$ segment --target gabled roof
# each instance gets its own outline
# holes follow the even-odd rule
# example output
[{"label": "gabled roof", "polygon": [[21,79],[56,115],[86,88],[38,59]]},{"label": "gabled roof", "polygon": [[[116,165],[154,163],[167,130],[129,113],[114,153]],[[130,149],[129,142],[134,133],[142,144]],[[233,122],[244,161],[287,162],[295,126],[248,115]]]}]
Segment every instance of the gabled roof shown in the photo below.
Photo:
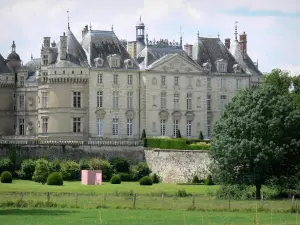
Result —
[{"label": "gabled roof", "polygon": [[213,38],[199,37],[195,48],[197,59],[197,63],[201,65],[201,67],[204,63],[209,62],[211,63],[212,67],[211,71],[213,72],[217,72],[217,69],[215,63],[218,60],[222,59],[227,61],[227,68],[229,73],[233,73],[234,72],[233,67],[233,65],[237,63],[235,59],[231,54],[226,47],[219,38]]},{"label": "gabled roof", "polygon": [[13,72],[6,64],[4,57],[0,54],[0,74],[9,73],[13,73]]},{"label": "gabled roof", "polygon": [[[124,65],[124,61],[128,59],[132,59],[132,58],[125,48],[124,46],[118,38],[113,31],[90,30],[84,36],[82,41],[82,45],[83,49],[87,52],[89,64],[93,67],[95,67],[95,64],[94,59],[101,57],[104,61],[104,67],[109,67],[109,65],[107,61],[107,57],[110,55],[116,54],[120,56],[121,58],[121,66],[123,69]],[[138,68],[138,66],[133,59],[133,64],[134,64],[133,68]]]},{"label": "gabled roof", "polygon": [[262,73],[256,66],[248,55],[248,54],[244,57],[243,57],[239,47],[239,42],[236,40],[234,40],[229,49],[231,53],[235,58],[241,66],[246,73],[251,75],[262,76]]}]

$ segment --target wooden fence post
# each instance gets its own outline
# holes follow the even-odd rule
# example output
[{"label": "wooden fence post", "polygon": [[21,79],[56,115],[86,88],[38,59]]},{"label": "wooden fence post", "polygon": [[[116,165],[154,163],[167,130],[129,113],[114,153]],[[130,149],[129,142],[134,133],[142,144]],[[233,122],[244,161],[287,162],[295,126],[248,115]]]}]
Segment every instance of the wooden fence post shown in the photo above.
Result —
[{"label": "wooden fence post", "polygon": [[136,202],[136,193],[134,193],[133,198],[133,208],[135,208]]},{"label": "wooden fence post", "polygon": [[48,192],[47,195],[47,201],[50,202],[50,192]]},{"label": "wooden fence post", "polygon": [[195,209],[195,195],[193,195],[192,202],[192,207],[194,211]]},{"label": "wooden fence post", "polygon": [[164,208],[164,194],[162,194],[162,208]]}]

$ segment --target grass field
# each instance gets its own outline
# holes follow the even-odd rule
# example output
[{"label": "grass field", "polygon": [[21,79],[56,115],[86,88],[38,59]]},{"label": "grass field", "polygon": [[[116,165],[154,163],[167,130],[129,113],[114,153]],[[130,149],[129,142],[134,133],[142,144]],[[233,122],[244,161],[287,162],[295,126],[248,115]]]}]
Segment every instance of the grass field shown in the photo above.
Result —
[{"label": "grass field", "polygon": [[190,212],[172,211],[130,210],[94,209],[90,210],[58,209],[0,209],[0,217],[1,225],[42,225],[58,225],[62,224],[67,225],[132,225],[252,225],[256,224],[265,225],[296,225],[300,224],[299,221],[298,214],[286,214],[278,213],[274,214],[270,213],[256,213],[216,212]]},{"label": "grass field", "polygon": [[206,194],[209,189],[213,191],[220,187],[216,186],[194,185],[187,185],[165,184],[160,183],[150,186],[140,186],[138,182],[124,182],[120,185],[114,185],[104,181],[103,185],[93,185],[89,186],[85,185],[81,185],[80,181],[70,182],[64,181],[64,186],[52,186],[44,185],[31,181],[17,180],[13,180],[13,183],[9,184],[4,184],[0,183],[0,193],[3,192],[58,192],[77,193],[101,194],[105,194],[126,193],[133,192],[137,194],[150,194],[152,193],[163,194],[161,193],[174,195],[179,189],[185,189],[189,193],[200,195]]}]

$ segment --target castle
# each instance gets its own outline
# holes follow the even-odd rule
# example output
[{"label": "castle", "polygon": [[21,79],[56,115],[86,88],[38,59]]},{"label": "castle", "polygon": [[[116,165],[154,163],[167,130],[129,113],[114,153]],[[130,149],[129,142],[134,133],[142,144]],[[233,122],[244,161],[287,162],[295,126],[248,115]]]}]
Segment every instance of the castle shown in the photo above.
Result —
[{"label": "castle", "polygon": [[206,138],[211,138],[213,125],[220,117],[220,113],[226,104],[236,93],[239,89],[258,85],[262,74],[247,53],[247,36],[245,32],[239,35],[239,41],[236,28],[234,41],[225,38],[225,44],[218,38],[199,37],[199,32],[190,54],[183,50],[182,36],[178,42],[163,39],[157,40],[149,40],[145,30],[145,26],[141,19],[136,23],[136,38],[133,55],[129,54],[124,43],[116,35],[114,31],[94,30],[86,25],[82,31],[82,41],[77,40],[69,27],[60,37],[59,42],[51,41],[51,37],[44,37],[41,52],[40,58],[33,58],[24,65],[16,51],[16,46],[13,41],[11,53],[5,58],[0,54],[0,135],[4,138],[25,139],[36,138],[49,141],[60,140],[139,140],[144,128],[148,136],[167,136],[174,137],[179,129],[183,137],[198,138],[201,130]]}]

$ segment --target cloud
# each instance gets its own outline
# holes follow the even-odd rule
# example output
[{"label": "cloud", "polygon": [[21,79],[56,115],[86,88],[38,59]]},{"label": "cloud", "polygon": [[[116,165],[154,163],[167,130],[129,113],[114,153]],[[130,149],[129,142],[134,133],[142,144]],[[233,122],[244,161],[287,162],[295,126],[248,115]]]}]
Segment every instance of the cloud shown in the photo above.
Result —
[{"label": "cloud", "polygon": [[254,11],[274,11],[288,13],[295,13],[300,11],[300,5],[297,0],[289,0],[285,2],[266,0],[262,1],[254,0],[250,1],[230,0],[225,1],[217,0],[206,1],[202,0],[135,0],[119,1],[116,8],[116,1],[108,1],[90,0],[83,1],[69,0],[12,0],[6,2],[0,9],[1,20],[0,29],[6,33],[0,36],[0,52],[5,58],[10,51],[12,40],[16,41],[17,51],[25,62],[29,60],[31,51],[35,57],[39,57],[43,36],[49,36],[58,42],[59,37],[67,28],[67,10],[70,10],[70,18],[71,28],[76,37],[81,41],[81,31],[85,25],[92,23],[93,29],[110,30],[112,25],[119,38],[131,40],[135,39],[135,25],[140,15],[148,30],[149,37],[174,39],[179,41],[179,29],[181,25],[184,32],[184,42],[194,43],[198,29],[201,36],[216,36],[219,32],[222,39],[229,37],[233,38],[234,28],[234,21],[239,21],[238,28],[240,32],[245,30],[248,35],[248,51],[253,60],[258,59],[260,67],[263,72],[269,71],[273,68],[281,68],[297,72],[299,67],[298,56],[295,49],[300,49],[299,30],[294,28],[299,26],[300,18],[294,18],[265,15],[255,16],[243,15],[229,12],[236,9],[243,8]]}]

